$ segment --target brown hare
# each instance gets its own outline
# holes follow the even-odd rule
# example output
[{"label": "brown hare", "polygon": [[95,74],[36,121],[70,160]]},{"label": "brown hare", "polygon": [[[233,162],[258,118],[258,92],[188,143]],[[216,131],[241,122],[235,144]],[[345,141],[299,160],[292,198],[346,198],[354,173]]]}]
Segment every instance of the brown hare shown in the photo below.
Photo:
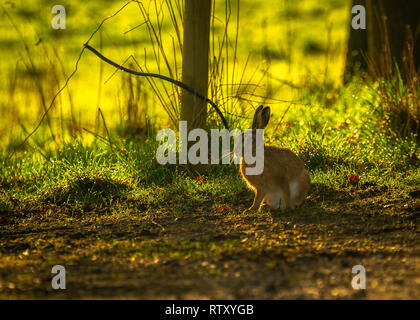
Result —
[{"label": "brown hare", "polygon": [[[310,178],[302,160],[299,159],[298,156],[288,149],[264,145],[264,168],[261,174],[257,175],[251,175],[247,174],[246,168],[253,166],[246,163],[243,156],[241,159],[240,166],[240,170],[242,177],[250,188],[254,191],[255,197],[252,206],[243,212],[255,209],[259,209],[264,202],[272,208],[275,209],[281,208],[281,210],[294,209],[301,205],[310,188]],[[258,136],[255,129],[264,129],[268,124],[270,117],[270,107],[259,106],[255,112],[252,125],[252,142],[254,146]],[[262,146],[264,142],[260,141]]]}]

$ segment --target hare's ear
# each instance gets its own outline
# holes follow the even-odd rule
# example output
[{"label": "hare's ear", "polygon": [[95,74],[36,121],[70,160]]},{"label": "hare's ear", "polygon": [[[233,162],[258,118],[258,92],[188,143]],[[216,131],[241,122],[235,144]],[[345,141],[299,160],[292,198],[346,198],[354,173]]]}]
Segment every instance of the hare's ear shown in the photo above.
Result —
[{"label": "hare's ear", "polygon": [[259,124],[260,114],[263,109],[263,107],[261,104],[256,110],[254,114],[252,125],[252,129],[257,129]]},{"label": "hare's ear", "polygon": [[261,121],[261,128],[265,128],[267,125],[269,121],[271,112],[270,107],[266,107],[261,111],[260,115]]}]

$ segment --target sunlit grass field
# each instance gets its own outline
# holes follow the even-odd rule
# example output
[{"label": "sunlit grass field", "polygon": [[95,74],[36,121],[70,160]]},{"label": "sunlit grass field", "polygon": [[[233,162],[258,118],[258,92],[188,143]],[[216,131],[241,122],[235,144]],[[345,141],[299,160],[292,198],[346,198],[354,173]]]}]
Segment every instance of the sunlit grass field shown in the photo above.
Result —
[{"label": "sunlit grass field", "polygon": [[[211,51],[213,58],[222,55],[223,73],[218,90],[235,90],[224,94],[226,98],[237,93],[239,84],[259,85],[255,93],[262,98],[256,100],[272,102],[274,114],[279,118],[288,107],[288,101],[300,100],[297,88],[308,82],[322,84],[327,83],[331,86],[339,80],[342,70],[348,20],[347,14],[349,5],[346,1],[283,1],[279,2],[259,1],[241,1],[239,7],[236,2],[217,1],[214,11]],[[28,132],[43,113],[44,104],[48,106],[53,96],[63,84],[65,79],[74,69],[76,61],[83,45],[104,18],[116,12],[126,2],[114,1],[105,6],[98,1],[63,3],[67,10],[66,30],[54,30],[51,26],[51,8],[46,2],[34,1],[23,4],[5,5],[23,39],[19,39],[19,34],[6,16],[1,22],[2,33],[0,49],[2,53],[1,68],[5,72],[1,84],[2,117],[1,121],[2,147],[11,148],[24,134],[23,125]],[[140,93],[135,92],[138,111],[136,115],[142,123],[146,109],[150,118],[159,116],[158,128],[167,127],[169,119],[159,100],[146,79],[130,79],[119,72],[110,79],[115,70],[89,52],[85,52],[80,61],[77,72],[58,99],[48,117],[55,136],[61,142],[68,141],[71,124],[93,130],[97,129],[98,107],[102,110],[108,126],[112,128],[119,127],[130,117],[127,106],[130,102],[128,82],[133,81],[133,86],[141,86]],[[165,57],[160,53],[154,54],[156,39],[151,39],[142,11],[136,3],[132,3],[116,16],[106,22],[89,43],[120,64],[131,56],[135,58],[128,61],[138,71],[135,60],[142,68],[176,78],[181,79],[181,52],[178,37],[182,37],[182,19],[177,15],[180,31],[175,28],[168,10],[167,1],[158,1],[159,8],[155,8],[155,1],[144,1],[144,9],[159,36],[164,47]],[[295,111],[306,107],[298,102],[287,115],[286,120],[294,118]],[[228,101],[215,99],[225,111],[232,111]],[[256,102],[234,101],[252,111]],[[48,143],[48,135],[38,134],[39,143]],[[168,83],[157,83],[166,87],[170,94],[176,92]],[[160,12],[161,24],[157,23],[156,12]],[[178,109],[178,96],[172,98]],[[219,45],[228,37],[228,45]],[[334,93],[325,92],[325,96],[333,97]],[[24,50],[24,42],[28,47],[29,54]],[[172,104],[166,96],[165,104]]]},{"label": "sunlit grass field", "polygon": [[[54,103],[41,125],[25,144],[21,144],[37,125],[55,95],[73,71],[83,46],[104,18],[117,12],[126,2],[110,1],[60,2],[67,10],[66,30],[51,29],[51,4],[47,1],[5,2],[0,25],[0,116],[0,271],[0,297],[51,297],[51,289],[44,284],[50,273],[50,265],[66,262],[79,278],[73,282],[74,291],[69,290],[57,297],[226,298],[357,298],[415,297],[419,292],[418,220],[420,175],[417,132],[401,136],[387,126],[388,119],[381,113],[383,102],[378,83],[357,77],[343,86],[342,80],[350,15],[350,1],[329,0],[275,1],[216,1],[212,18],[209,97],[217,103],[233,128],[248,129],[255,108],[260,104],[271,106],[273,117],[265,133],[266,143],[289,148],[303,160],[310,172],[313,187],[305,206],[295,212],[272,214],[267,210],[246,216],[240,214],[250,204],[252,196],[241,180],[235,165],[202,167],[162,166],[155,161],[155,131],[166,127],[176,128],[179,111],[179,90],[170,84],[127,75],[102,62],[87,50],[83,52],[76,72]],[[90,41],[91,45],[116,62],[137,70],[150,71],[181,80],[182,54],[182,1],[146,1],[131,3],[103,25]],[[343,282],[350,279],[345,270],[363,261],[377,274],[368,295],[356,293]],[[320,277],[329,278],[332,269],[338,275],[324,286],[317,285],[316,269],[321,268]],[[210,127],[222,127],[220,120],[210,108]],[[403,279],[403,284],[381,279],[390,274]],[[245,281],[258,273],[259,284]],[[129,275],[134,269],[140,275],[137,280]],[[134,289],[138,286],[145,290],[140,294]],[[312,263],[314,270],[304,269]]]}]

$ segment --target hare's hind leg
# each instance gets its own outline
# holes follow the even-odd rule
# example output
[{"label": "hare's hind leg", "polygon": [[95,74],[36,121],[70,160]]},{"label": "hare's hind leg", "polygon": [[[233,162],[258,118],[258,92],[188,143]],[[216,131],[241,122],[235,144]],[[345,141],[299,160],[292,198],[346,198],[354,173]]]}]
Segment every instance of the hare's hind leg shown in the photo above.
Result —
[{"label": "hare's hind leg", "polygon": [[287,181],[282,181],[281,184],[281,210],[287,210],[290,206],[290,190]]},{"label": "hare's hind leg", "polygon": [[300,206],[303,202],[310,188],[310,182],[308,172],[304,171],[297,180],[294,181],[290,183],[291,204],[291,208],[294,209]]},{"label": "hare's hind leg", "polygon": [[301,204],[302,200],[300,196],[299,183],[299,181],[292,181],[289,183],[290,197],[290,206],[292,210],[296,209]]}]

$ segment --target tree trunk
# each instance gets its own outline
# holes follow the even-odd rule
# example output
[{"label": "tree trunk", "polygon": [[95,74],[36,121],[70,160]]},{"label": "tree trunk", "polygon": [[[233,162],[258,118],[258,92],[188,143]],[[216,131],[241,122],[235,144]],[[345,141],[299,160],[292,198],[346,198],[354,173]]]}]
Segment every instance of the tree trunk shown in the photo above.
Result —
[{"label": "tree trunk", "polygon": [[[189,86],[205,96],[207,96],[208,84],[208,65],[211,7],[211,0],[185,0],[184,17],[183,53],[182,76],[182,81]],[[198,97],[184,90],[182,94],[181,103],[181,120],[186,120],[188,125],[188,130],[195,128],[205,128],[207,115],[207,103]]]},{"label": "tree trunk", "polygon": [[[366,6],[366,30],[353,30],[350,23],[350,35],[349,37],[345,73],[344,80],[349,79],[358,69],[366,71],[371,64],[375,65],[377,76],[385,76],[390,73],[395,60],[399,66],[400,70],[403,71],[405,65],[410,58],[407,53],[407,45],[412,41],[410,38],[414,39],[413,60],[416,70],[420,70],[420,39],[418,39],[420,34],[420,0],[353,0],[353,6],[358,4]],[[368,57],[368,63],[363,57]]]},{"label": "tree trunk", "polygon": [[[367,71],[367,65],[365,59],[363,55],[368,51],[367,33],[367,29],[353,29],[350,19],[349,28],[349,35],[347,47],[346,60],[344,75],[344,81],[346,82],[351,79],[352,75],[359,73],[359,71]],[[366,9],[366,0],[352,0],[352,7],[356,5],[363,5]]]}]

